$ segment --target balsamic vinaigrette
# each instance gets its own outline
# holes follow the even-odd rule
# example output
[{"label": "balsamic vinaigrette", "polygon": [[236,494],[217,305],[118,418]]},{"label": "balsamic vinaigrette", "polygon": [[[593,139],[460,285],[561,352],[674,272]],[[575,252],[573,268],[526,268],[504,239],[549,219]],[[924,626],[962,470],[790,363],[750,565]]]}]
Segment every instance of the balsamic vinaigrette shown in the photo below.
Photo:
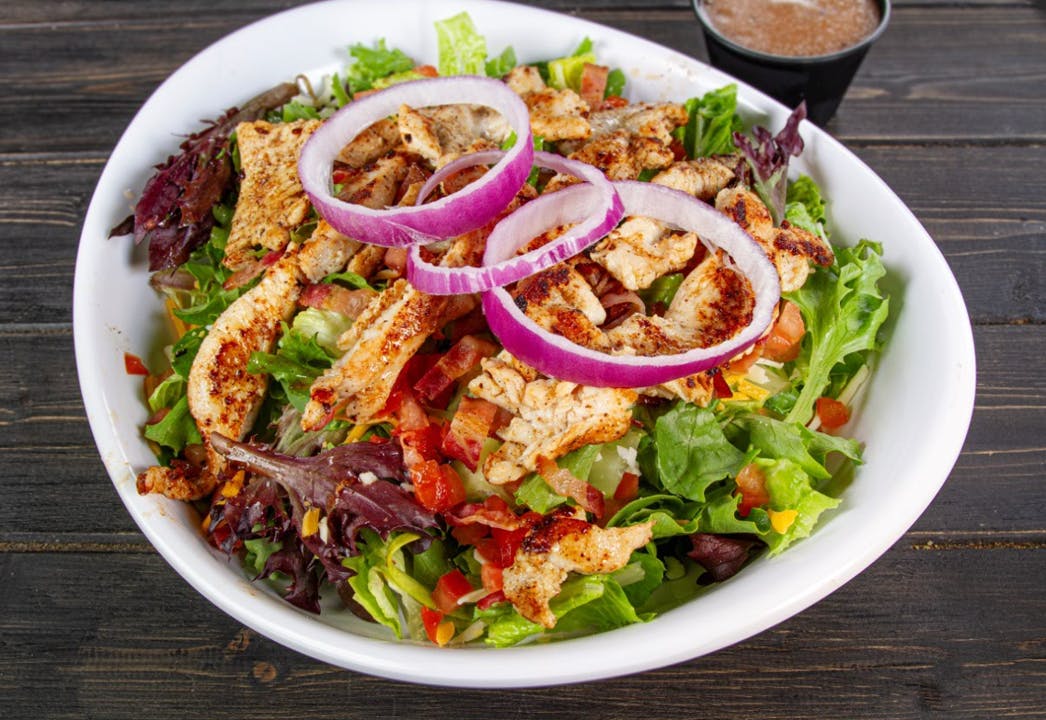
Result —
[{"label": "balsamic vinaigrette", "polygon": [[721,35],[749,49],[769,54],[796,57],[818,56],[842,51],[856,44],[875,30],[882,18],[877,0],[703,0],[709,21]]}]

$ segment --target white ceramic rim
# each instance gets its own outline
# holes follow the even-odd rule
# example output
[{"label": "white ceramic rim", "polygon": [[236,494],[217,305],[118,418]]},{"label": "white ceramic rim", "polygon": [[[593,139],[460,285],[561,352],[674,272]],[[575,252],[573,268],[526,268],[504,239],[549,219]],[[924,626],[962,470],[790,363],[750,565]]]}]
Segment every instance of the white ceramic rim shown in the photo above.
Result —
[{"label": "white ceramic rim", "polygon": [[[139,392],[123,371],[123,352],[152,352],[162,312],[150,302],[140,255],[125,241],[105,239],[109,229],[127,213],[126,191],[142,187],[152,165],[174,149],[179,139],[171,133],[197,128],[196,122],[286,78],[275,72],[338,68],[346,59],[334,53],[349,43],[384,37],[419,60],[435,60],[434,20],[468,10],[494,53],[513,43],[523,62],[563,54],[588,35],[602,61],[623,68],[641,99],[682,99],[735,80],[691,58],[611,28],[551,12],[488,0],[463,0],[454,3],[400,0],[375,7],[360,0],[333,0],[290,10],[252,24],[199,53],[162,84],[133,119],[103,171],[86,216],[77,259],[74,289],[74,342],[84,404],[99,451],[121,499],[152,544],[179,574],[222,610],[263,635],[319,660],[370,674],[419,683],[467,687],[528,687],[601,679],[660,667],[704,655],[762,632],[817,602],[867,567],[905,533],[937,493],[957,459],[969,425],[974,400],[975,368],[972,335],[962,295],[938,247],[898,197],[863,163],[822,130],[804,122],[807,151],[793,166],[821,183],[832,202],[836,239],[872,236],[885,244],[887,265],[899,283],[891,336],[852,432],[867,443],[866,460],[840,507],[807,539],[775,558],[763,559],[695,601],[644,624],[559,643],[503,649],[445,648],[382,639],[367,625],[330,616],[320,619],[291,607],[210,550],[193,525],[195,518],[185,505],[136,493],[133,475],[148,464],[148,451],[136,431],[146,417]],[[744,114],[777,128],[789,111],[752,88],[739,83]],[[332,26],[348,15],[355,21],[336,34]],[[309,34],[309,43],[286,42],[297,33]],[[936,403],[931,422],[926,419],[927,397]],[[212,94],[205,104],[195,88],[203,86]],[[543,28],[523,39],[519,28]],[[228,87],[227,103],[214,99]],[[928,358],[908,348],[933,350]]]}]

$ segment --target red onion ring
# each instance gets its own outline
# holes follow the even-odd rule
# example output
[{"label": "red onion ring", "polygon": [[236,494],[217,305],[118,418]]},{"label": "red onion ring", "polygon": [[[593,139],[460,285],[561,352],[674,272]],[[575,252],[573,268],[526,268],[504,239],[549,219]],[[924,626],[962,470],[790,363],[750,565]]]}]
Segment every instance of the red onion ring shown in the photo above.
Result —
[{"label": "red onion ring", "polygon": [[624,203],[626,214],[652,217],[684,230],[696,232],[704,241],[727,252],[737,269],[748,278],[755,296],[752,322],[732,338],[712,346],[666,356],[609,355],[577,345],[561,336],[543,329],[522,312],[505,289],[497,287],[483,293],[482,304],[490,328],[507,350],[520,360],[551,377],[596,387],[646,387],[663,383],[715,367],[753,344],[769,326],[780,295],[779,277],[775,268],[761,247],[738,225],[708,205],[687,194],[651,183],[625,181],[614,183]]},{"label": "red onion ring", "polygon": [[[599,169],[585,163],[546,152],[534,152],[534,164],[579,178],[586,183],[543,195],[527,203],[499,222],[488,237],[482,267],[443,267],[434,265],[423,259],[418,244],[408,250],[407,279],[422,292],[440,295],[474,293],[505,285],[548,268],[585,250],[611,231],[623,216],[624,208],[614,186]],[[418,198],[419,204],[445,178],[462,169],[489,162],[500,156],[502,151],[485,151],[464,156],[453,161],[432,176],[422,188]],[[574,224],[569,230],[554,240],[521,256],[513,255],[521,239],[533,238],[548,230],[566,224]]]},{"label": "red onion ring", "polygon": [[[470,76],[418,80],[398,84],[350,103],[329,118],[306,142],[299,157],[298,172],[303,186],[317,212],[338,232],[365,242],[390,247],[400,247],[420,242],[427,243],[462,234],[490,222],[512,199],[526,180],[533,161],[533,143],[528,109],[519,96],[499,80]],[[499,111],[519,139],[484,176],[459,192],[423,206],[404,206],[376,210],[342,201],[333,196],[331,177],[334,159],[345,145],[376,121],[397,113],[401,105],[420,107],[461,103],[483,105]]]}]

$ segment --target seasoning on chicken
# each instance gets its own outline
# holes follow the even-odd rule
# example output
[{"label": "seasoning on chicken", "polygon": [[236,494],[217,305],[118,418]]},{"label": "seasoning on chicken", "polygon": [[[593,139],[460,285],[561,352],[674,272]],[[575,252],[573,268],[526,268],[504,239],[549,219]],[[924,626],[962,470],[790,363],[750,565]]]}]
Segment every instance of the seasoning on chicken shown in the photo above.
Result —
[{"label": "seasoning on chicken", "polygon": [[364,129],[339,152],[337,160],[353,168],[362,167],[373,162],[397,148],[401,143],[401,137],[397,123],[394,118],[383,118]]},{"label": "seasoning on chicken", "polygon": [[671,232],[664,223],[647,217],[636,216],[627,218],[623,223],[595,245],[590,254],[591,259],[604,267],[627,289],[636,290],[648,288],[659,276],[684,269],[694,254],[699,240],[694,232]]},{"label": "seasoning on chicken", "polygon": [[349,262],[360,250],[363,244],[342,234],[330,226],[326,220],[320,219],[310,237],[301,247],[298,253],[299,266],[304,276],[312,283],[318,282],[327,275],[345,268]]},{"label": "seasoning on chicken", "polygon": [[397,193],[408,172],[409,164],[407,156],[401,153],[393,153],[361,167],[345,170],[341,188],[337,197],[346,202],[360,205],[373,209],[382,209],[396,204]]},{"label": "seasoning on chicken", "polygon": [[811,271],[810,262],[829,267],[834,261],[834,254],[828,243],[818,236],[784,221],[780,227],[775,227],[769,210],[756,194],[742,187],[724,189],[716,196],[716,208],[731,218],[750,234],[763,248],[777,269],[781,282],[781,292],[789,292],[802,287]]},{"label": "seasoning on chicken", "polygon": [[712,201],[720,191],[738,180],[737,156],[724,156],[722,157],[704,157],[676,162],[654,176],[651,182],[681,191],[707,202]]},{"label": "seasoning on chicken", "polygon": [[499,356],[481,361],[483,372],[469,384],[469,391],[475,396],[493,403],[514,414],[511,422],[497,433],[505,442],[485,459],[483,470],[487,480],[494,484],[503,484],[515,481],[536,470],[539,455],[553,460],[581,446],[617,440],[626,433],[631,423],[631,408],[637,397],[635,390],[591,387],[549,378],[539,378],[518,369]]},{"label": "seasoning on chicken", "polygon": [[238,124],[236,132],[243,177],[226,248],[225,266],[236,269],[250,261],[258,247],[273,251],[282,250],[289,241],[291,231],[303,223],[307,215],[309,203],[297,173],[298,155],[305,142],[321,124],[315,120],[300,120],[295,122],[274,124],[260,121]]},{"label": "seasoning on chicken", "polygon": [[627,565],[633,551],[651,541],[653,521],[625,527],[603,528],[561,511],[549,515],[536,522],[522,542],[511,566],[503,571],[504,594],[523,617],[550,629],[556,625],[557,620],[548,603],[558,594],[570,571],[586,574],[615,572]]},{"label": "seasoning on chicken", "polygon": [[402,279],[388,287],[369,304],[337,343],[346,352],[313,383],[301,423],[305,430],[320,429],[339,411],[355,422],[367,421],[383,408],[395,381],[403,367],[430,335],[447,321],[444,314],[449,299],[423,293]]},{"label": "seasoning on chicken", "polygon": [[616,353],[649,356],[676,353],[699,347],[708,347],[731,337],[749,324],[754,306],[754,297],[747,279],[723,263],[716,253],[708,256],[683,280],[663,317],[634,314],[607,332]]},{"label": "seasoning on chicken", "polygon": [[547,142],[556,142],[564,140],[578,140],[588,138],[592,132],[586,117],[590,108],[575,91],[568,89],[557,90],[546,86],[536,68],[529,66],[520,66],[509,72],[505,79],[510,88],[519,94],[529,109],[532,133],[542,137]]},{"label": "seasoning on chicken", "polygon": [[683,104],[671,103],[636,103],[592,112],[589,116],[593,139],[622,130],[636,136],[655,139],[667,146],[673,139],[671,134],[674,129],[687,123],[688,114]]},{"label": "seasoning on chicken", "polygon": [[511,130],[504,118],[496,111],[485,106],[464,104],[455,104],[416,109],[401,105],[397,118],[399,133],[407,150],[424,158],[437,168],[464,153],[499,147],[509,137]]}]

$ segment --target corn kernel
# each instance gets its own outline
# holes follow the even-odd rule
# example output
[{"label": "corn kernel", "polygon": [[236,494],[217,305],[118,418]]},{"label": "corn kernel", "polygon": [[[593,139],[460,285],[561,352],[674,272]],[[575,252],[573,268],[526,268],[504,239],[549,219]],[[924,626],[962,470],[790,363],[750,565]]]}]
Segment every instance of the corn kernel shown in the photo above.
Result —
[{"label": "corn kernel", "polygon": [[243,470],[240,470],[229,480],[224,483],[221,490],[222,497],[231,498],[237,496],[242,489],[244,479],[245,475]]},{"label": "corn kernel", "polygon": [[792,525],[795,521],[798,515],[797,511],[793,509],[787,509],[781,511],[769,510],[768,513],[772,527],[777,533],[784,534]]},{"label": "corn kernel", "polygon": [[441,646],[446,645],[453,637],[455,633],[455,624],[451,621],[441,621],[437,627],[435,635],[436,643]]},{"label": "corn kernel", "polygon": [[308,537],[316,533],[319,528],[319,522],[320,510],[317,506],[306,511],[302,520],[302,526],[301,537]]}]

